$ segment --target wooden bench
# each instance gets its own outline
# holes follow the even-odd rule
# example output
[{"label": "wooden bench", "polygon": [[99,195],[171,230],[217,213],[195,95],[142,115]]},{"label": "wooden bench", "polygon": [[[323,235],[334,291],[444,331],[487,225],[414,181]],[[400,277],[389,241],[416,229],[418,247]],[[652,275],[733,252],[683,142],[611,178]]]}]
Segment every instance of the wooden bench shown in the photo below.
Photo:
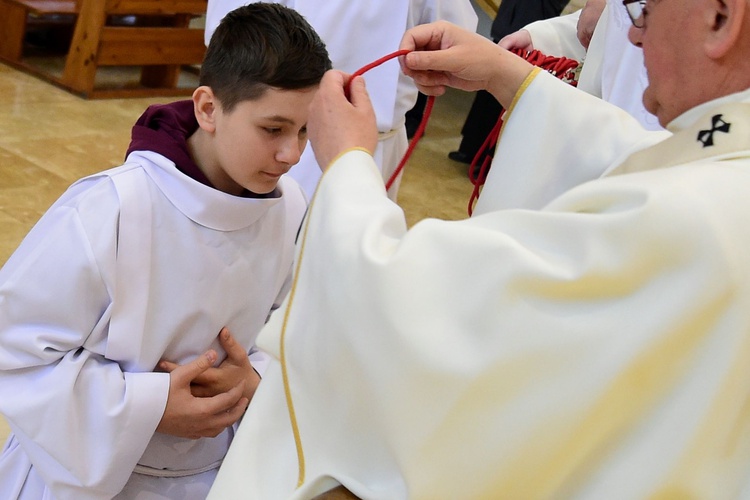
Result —
[{"label": "wooden bench", "polygon": [[46,1],[34,0],[0,0],[0,59],[13,65],[20,64],[22,60],[24,42],[29,24],[35,20],[43,21],[48,18],[60,15],[71,17],[77,14],[78,9],[77,0]]},{"label": "wooden bench", "polygon": [[[12,42],[0,51],[0,59],[43,78],[72,92],[87,98],[108,98],[189,95],[194,88],[178,88],[178,81],[184,67],[200,65],[205,54],[202,28],[194,28],[190,26],[192,20],[205,14],[208,0],[80,0],[49,2],[26,0],[0,0],[0,16],[5,12],[12,14],[15,23],[26,24],[30,16],[38,16],[73,12],[76,17],[72,38],[61,76],[23,62],[23,33],[14,33]],[[135,82],[120,82],[116,85],[105,87],[97,83],[96,76],[101,68],[114,66],[123,67],[140,67],[140,79]]]}]

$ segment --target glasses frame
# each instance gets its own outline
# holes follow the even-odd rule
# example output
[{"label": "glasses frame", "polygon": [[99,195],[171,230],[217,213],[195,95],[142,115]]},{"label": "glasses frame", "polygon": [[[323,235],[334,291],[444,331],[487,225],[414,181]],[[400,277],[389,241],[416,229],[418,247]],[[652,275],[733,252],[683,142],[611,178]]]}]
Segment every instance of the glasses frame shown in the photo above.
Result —
[{"label": "glasses frame", "polygon": [[634,27],[639,28],[643,28],[645,25],[645,18],[643,14],[646,4],[646,0],[623,0],[623,4]]}]

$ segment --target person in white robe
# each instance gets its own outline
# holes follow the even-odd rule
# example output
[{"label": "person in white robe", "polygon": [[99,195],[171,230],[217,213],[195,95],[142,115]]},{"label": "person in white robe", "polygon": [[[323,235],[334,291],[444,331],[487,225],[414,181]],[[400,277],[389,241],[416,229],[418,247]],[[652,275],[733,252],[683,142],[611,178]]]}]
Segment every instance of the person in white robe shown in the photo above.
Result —
[{"label": "person in white robe", "polygon": [[[402,66],[426,94],[440,95],[448,85],[464,90],[487,89],[509,110],[500,142],[523,152],[545,151],[551,165],[567,155],[577,184],[556,183],[548,192],[508,207],[492,181],[494,165],[473,217],[460,221],[423,220],[408,230],[402,210],[386,198],[371,152],[376,142],[374,120],[362,81],[353,80],[350,102],[343,91],[346,75],[329,71],[311,107],[310,138],[319,162],[328,166],[307,215],[298,249],[292,292],[260,334],[258,345],[274,357],[215,482],[208,499],[244,498],[307,499],[341,486],[363,499],[534,498],[599,499],[684,498],[737,499],[750,495],[750,275],[750,144],[750,2],[743,0],[648,1],[634,4],[630,40],[643,50],[650,78],[643,103],[672,134],[648,132],[623,110],[575,89],[481,37],[442,22],[415,28],[406,34],[401,48],[417,50],[403,57]],[[516,163],[521,181],[504,189],[524,193],[525,164]]]},{"label": "person in white robe", "polygon": [[[278,2],[299,11],[316,30],[326,44],[335,68],[351,73],[395,51],[405,31],[414,26],[438,20],[446,20],[472,31],[476,29],[478,19],[470,0],[404,0],[352,1],[326,0],[282,0]],[[368,71],[365,75],[376,115],[380,140],[374,154],[385,184],[390,180],[409,146],[405,125],[405,114],[416,104],[417,90],[412,81],[403,75],[396,60],[392,60]],[[299,164],[288,174],[300,183],[308,197],[312,197],[321,175],[321,168],[316,161],[312,150],[308,148],[303,154]],[[226,13],[241,5],[247,4],[250,0],[208,0],[205,36],[207,45],[217,24]],[[389,190],[389,196],[396,201],[401,178],[400,174],[393,182]]]},{"label": "person in white robe", "polygon": [[[532,23],[500,41],[501,46],[507,49],[517,48],[536,49],[550,56],[565,57],[578,60],[583,62],[577,86],[581,90],[601,98],[629,112],[648,130],[663,130],[656,117],[644,108],[641,97],[648,84],[648,78],[643,62],[642,52],[627,41],[627,31],[631,24],[621,0],[606,0],[602,11],[598,3],[602,0],[590,0],[584,8],[570,14]],[[591,31],[580,24],[591,2],[598,4],[591,9],[601,13],[584,23],[596,22],[588,45],[584,45],[585,36],[581,33]]]},{"label": "person in white robe", "polygon": [[[305,143],[308,106],[322,76],[331,66],[324,44],[299,14],[285,7],[260,5],[239,11],[221,25],[202,65],[201,84],[189,100],[150,107],[135,126],[125,165],[77,181],[41,218],[0,272],[0,408],[12,431],[0,458],[0,496],[3,500],[82,499],[204,499],[259,380],[264,356],[256,356],[255,339],[271,311],[278,307],[289,286],[296,236],[307,204],[300,186],[282,175],[298,160]],[[278,37],[278,33],[303,33],[302,37]]]}]

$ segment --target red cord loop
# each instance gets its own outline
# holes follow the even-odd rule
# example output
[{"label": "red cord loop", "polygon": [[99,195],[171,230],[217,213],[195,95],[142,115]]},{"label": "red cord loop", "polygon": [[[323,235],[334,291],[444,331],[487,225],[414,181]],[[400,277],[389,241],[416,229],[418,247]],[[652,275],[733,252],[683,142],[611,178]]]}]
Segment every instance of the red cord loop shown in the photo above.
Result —
[{"label": "red cord loop", "polygon": [[[422,119],[418,128],[411,141],[407,150],[396,168],[385,184],[386,190],[389,190],[403,169],[406,163],[412,154],[419,140],[423,134],[430,116],[434,102],[434,96],[429,96],[425,108]],[[390,60],[400,56],[405,55],[411,51],[407,49],[401,49],[378,59],[354,72],[351,76],[346,90],[347,96],[350,82],[354,77],[359,76],[368,71]]]},{"label": "red cord loop", "polygon": [[[484,154],[496,145],[502,126],[504,113],[501,114],[497,122],[473,159],[469,167],[469,178],[474,187],[468,206],[468,214],[472,214],[474,205],[479,196],[491,162],[491,157]],[[514,50],[513,52],[533,64],[547,71],[561,80],[575,86],[577,85],[579,61],[567,58],[547,56],[537,50],[525,52],[520,50]],[[399,164],[386,183],[386,190],[389,190],[403,169],[425,131],[434,104],[435,96],[428,96],[427,101],[421,122],[410,143],[408,148]],[[403,49],[394,52],[378,59],[354,72],[346,86],[346,94],[349,95],[349,84],[353,78],[362,74],[394,58],[408,54],[410,50]],[[480,168],[476,169],[478,162],[484,155],[484,160]]]}]

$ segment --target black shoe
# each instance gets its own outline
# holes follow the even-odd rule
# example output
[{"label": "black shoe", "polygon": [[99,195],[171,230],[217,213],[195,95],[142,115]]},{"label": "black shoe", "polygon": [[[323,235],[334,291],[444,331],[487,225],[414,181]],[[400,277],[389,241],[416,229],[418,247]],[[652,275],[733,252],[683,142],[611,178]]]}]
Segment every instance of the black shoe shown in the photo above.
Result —
[{"label": "black shoe", "polygon": [[459,150],[460,151],[453,151],[448,153],[448,158],[454,161],[467,164],[471,164],[473,157]]}]

